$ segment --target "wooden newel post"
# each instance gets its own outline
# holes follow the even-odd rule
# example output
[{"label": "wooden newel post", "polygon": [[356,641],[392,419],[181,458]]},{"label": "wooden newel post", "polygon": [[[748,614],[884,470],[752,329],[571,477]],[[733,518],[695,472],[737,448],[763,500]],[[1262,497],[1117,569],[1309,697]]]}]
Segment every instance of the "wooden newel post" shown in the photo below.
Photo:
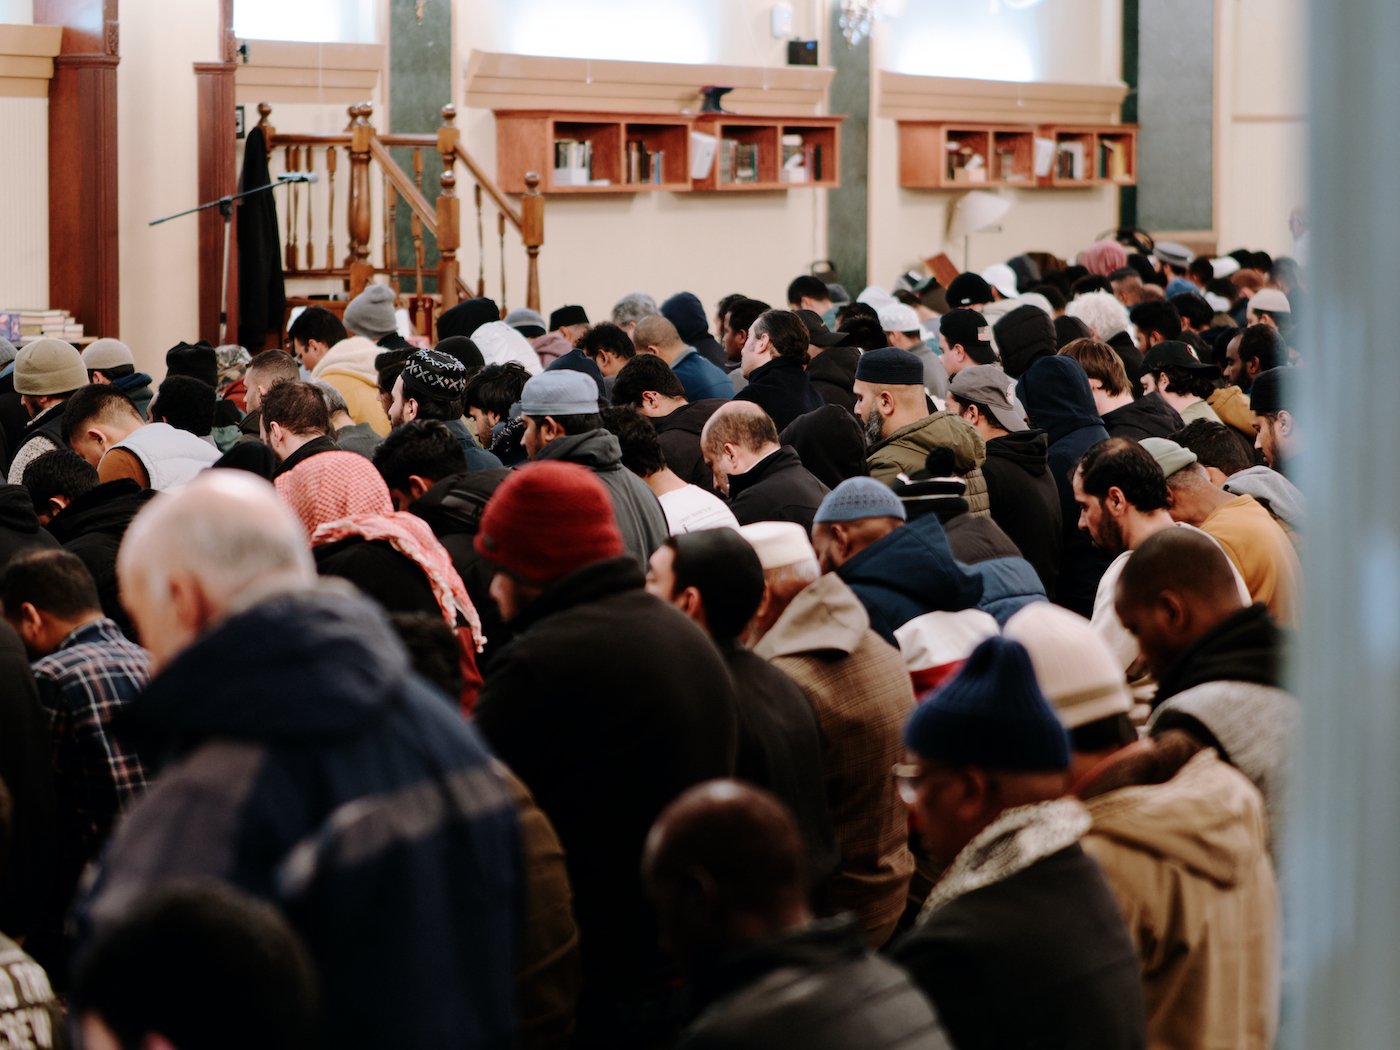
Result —
[{"label": "wooden newel post", "polygon": [[256,126],[264,131],[264,141],[270,157],[276,128],[271,124],[269,119],[273,109],[268,102],[262,102],[256,107],[260,117]]},{"label": "wooden newel post", "polygon": [[373,278],[373,265],[369,262],[371,229],[370,164],[370,141],[375,129],[369,121],[373,108],[368,101],[352,107],[353,117],[350,128],[352,140],[350,147],[351,172],[349,198],[348,226],[350,247],[349,295],[353,300]]},{"label": "wooden newel post", "polygon": [[458,302],[458,278],[459,264],[456,253],[460,245],[460,201],[456,195],[454,166],[460,133],[454,123],[456,114],[455,107],[449,103],[441,109],[443,123],[438,132],[438,149],[441,155],[443,168],[440,178],[440,193],[436,202],[437,226],[437,241],[439,253],[438,288],[442,309],[446,310]]},{"label": "wooden newel post", "polygon": [[526,191],[521,200],[521,237],[527,252],[527,307],[538,312],[540,308],[540,297],[538,267],[539,252],[544,242],[544,199],[539,189],[541,178],[537,172],[527,172],[525,176]]}]

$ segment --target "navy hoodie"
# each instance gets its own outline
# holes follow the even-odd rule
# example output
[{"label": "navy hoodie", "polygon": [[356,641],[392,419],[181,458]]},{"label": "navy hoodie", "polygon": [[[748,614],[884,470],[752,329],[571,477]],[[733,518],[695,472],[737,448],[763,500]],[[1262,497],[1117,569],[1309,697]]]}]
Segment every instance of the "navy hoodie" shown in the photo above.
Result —
[{"label": "navy hoodie", "polygon": [[1091,616],[1098,583],[1109,562],[1106,556],[1094,548],[1086,533],[1080,532],[1070,473],[1087,449],[1109,437],[1097,413],[1087,376],[1077,361],[1061,356],[1037,359],[1017,384],[1017,394],[1033,426],[1046,431],[1050,442],[1046,461],[1060,496],[1063,542],[1060,572],[1056,588],[1056,602],[1087,617]]},{"label": "navy hoodie", "polygon": [[937,514],[926,514],[898,528],[844,563],[836,571],[862,602],[870,616],[871,628],[896,647],[895,631],[910,620],[934,611],[955,612],[977,607],[983,591],[983,579],[963,568],[954,558]]},{"label": "navy hoodie", "polygon": [[710,333],[708,319],[701,301],[692,293],[683,291],[671,296],[660,305],[660,313],[675,326],[682,340],[694,348],[701,356],[722,369],[728,368],[729,363],[722,346]]},{"label": "navy hoodie", "polygon": [[408,655],[375,605],[348,591],[321,588],[271,597],[218,625],[174,658],[130,709],[168,758],[158,782],[128,812],[105,850],[92,891],[79,907],[84,929],[99,929],[121,916],[130,901],[164,879],[213,877],[277,905],[306,942],[321,981],[325,1046],[498,1047],[514,1045],[517,950],[521,908],[521,843],[511,787],[494,768],[482,739],[449,700],[411,672]]}]

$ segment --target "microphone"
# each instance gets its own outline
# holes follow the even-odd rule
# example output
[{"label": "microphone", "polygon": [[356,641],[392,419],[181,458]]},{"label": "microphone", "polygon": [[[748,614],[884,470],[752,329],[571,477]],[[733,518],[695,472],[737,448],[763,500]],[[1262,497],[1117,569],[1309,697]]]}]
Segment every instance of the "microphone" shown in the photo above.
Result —
[{"label": "microphone", "polygon": [[318,174],[314,172],[298,172],[296,173],[285,173],[277,176],[277,182],[296,183],[316,183],[319,179]]}]

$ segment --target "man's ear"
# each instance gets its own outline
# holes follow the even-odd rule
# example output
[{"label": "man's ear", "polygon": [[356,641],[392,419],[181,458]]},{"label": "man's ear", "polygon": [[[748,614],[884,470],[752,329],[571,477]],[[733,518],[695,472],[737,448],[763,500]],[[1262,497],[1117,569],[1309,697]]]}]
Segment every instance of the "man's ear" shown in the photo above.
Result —
[{"label": "man's ear", "polygon": [[1156,605],[1158,614],[1162,617],[1173,632],[1180,632],[1186,627],[1189,619],[1189,609],[1179,594],[1170,590],[1164,590],[1157,596]]},{"label": "man's ear", "polygon": [[673,603],[689,617],[693,619],[697,618],[697,613],[703,616],[703,599],[698,588],[694,586],[688,586],[675,596]]},{"label": "man's ear", "polygon": [[280,423],[273,421],[262,424],[267,435],[267,444],[274,446],[280,443],[284,435],[284,431]]},{"label": "man's ear", "polygon": [[198,585],[193,576],[187,573],[175,573],[168,580],[168,599],[173,610],[178,624],[194,635],[199,634],[212,618],[212,606],[202,588]]},{"label": "man's ear", "polygon": [[1107,491],[1102,501],[1103,506],[1115,517],[1121,517],[1126,511],[1128,503],[1121,489],[1115,486],[1110,486]]},{"label": "man's ear", "polygon": [[851,531],[846,523],[830,523],[831,534],[838,551],[844,560],[849,552],[851,544]]},{"label": "man's ear", "polygon": [[1286,410],[1280,410],[1277,414],[1275,424],[1275,429],[1276,433],[1285,437],[1291,435],[1294,426],[1291,413]]},{"label": "man's ear", "polygon": [[432,486],[433,482],[428,478],[418,475],[409,475],[406,493],[410,501],[415,501],[423,496]]},{"label": "man's ear", "polygon": [[411,422],[417,419],[418,415],[419,407],[417,400],[410,397],[403,400],[403,419],[405,423]]},{"label": "man's ear", "polygon": [[891,415],[895,411],[896,405],[893,395],[887,390],[881,390],[878,396],[877,406],[882,415]]},{"label": "man's ear", "polygon": [[[44,513],[48,520],[52,520],[56,516],[70,503],[66,496],[60,494],[56,494],[49,497]],[[41,522],[42,525],[48,522]]]}]

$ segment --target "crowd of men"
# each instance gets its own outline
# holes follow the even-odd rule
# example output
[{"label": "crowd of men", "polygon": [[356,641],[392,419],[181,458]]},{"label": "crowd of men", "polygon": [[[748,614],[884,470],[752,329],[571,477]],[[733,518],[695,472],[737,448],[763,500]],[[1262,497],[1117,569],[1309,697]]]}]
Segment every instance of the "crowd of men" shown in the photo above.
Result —
[{"label": "crowd of men", "polygon": [[792,280],[784,301],[629,293],[596,325],[576,304],[543,315],[473,298],[440,314],[433,343],[406,337],[389,287],[296,315],[281,350],[179,343],[158,386],[120,341],[0,343],[0,790],[0,1039],[12,1046],[165,1047],[891,1048],[1272,1047],[1279,1017],[1280,921],[1276,871],[1297,705],[1280,682],[1284,639],[1299,620],[1305,502],[1287,475],[1304,438],[1292,413],[1293,313],[1307,302],[1300,267],[1248,250],[1211,260],[1165,242],[1150,252],[1100,240],[1071,264],[1043,255],[857,295],[812,275]]}]

